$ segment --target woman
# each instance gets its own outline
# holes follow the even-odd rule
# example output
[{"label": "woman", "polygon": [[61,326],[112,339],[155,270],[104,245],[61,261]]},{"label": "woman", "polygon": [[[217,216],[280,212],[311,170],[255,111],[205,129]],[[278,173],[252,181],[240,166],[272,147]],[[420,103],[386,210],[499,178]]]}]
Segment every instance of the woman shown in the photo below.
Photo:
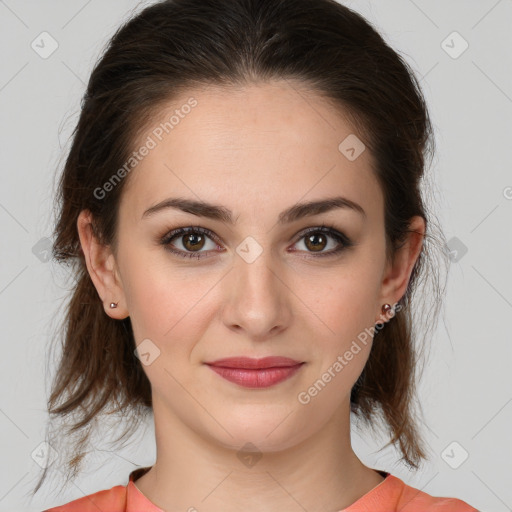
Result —
[{"label": "woman", "polygon": [[[363,465],[351,447],[350,412],[371,426],[382,418],[408,467],[417,468],[426,455],[414,418],[414,395],[418,358],[413,345],[412,294],[420,278],[438,274],[436,265],[427,271],[432,226],[420,188],[432,134],[427,109],[416,79],[404,61],[360,15],[331,0],[173,0],[150,5],[117,31],[92,74],[59,188],[60,207],[54,250],[56,259],[74,262],[77,282],[67,313],[65,346],[48,406],[51,413],[62,418],[74,413],[74,431],[85,431],[100,414],[120,412],[129,421],[154,413],[157,453],[154,465],[131,472],[127,486],[119,485],[48,510],[53,511],[298,510],[319,511],[476,511],[460,499],[434,497],[407,485],[395,475]],[[77,473],[89,431],[85,432],[67,459],[69,469]]]}]

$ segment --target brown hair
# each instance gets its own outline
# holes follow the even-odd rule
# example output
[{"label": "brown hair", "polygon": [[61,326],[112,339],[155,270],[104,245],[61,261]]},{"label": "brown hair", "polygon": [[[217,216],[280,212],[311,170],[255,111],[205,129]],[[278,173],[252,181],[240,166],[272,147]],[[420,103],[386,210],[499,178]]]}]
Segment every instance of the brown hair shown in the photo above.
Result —
[{"label": "brown hair", "polygon": [[[237,86],[274,79],[294,79],[323,97],[348,118],[372,156],[385,201],[386,252],[390,260],[407,235],[410,219],[417,214],[425,219],[427,230],[422,250],[415,265],[397,315],[376,332],[369,360],[351,392],[351,411],[372,428],[380,420],[401,452],[403,462],[415,469],[426,455],[415,417],[415,390],[425,342],[415,344],[420,324],[424,319],[424,339],[436,323],[442,289],[439,280],[443,251],[434,252],[444,244],[443,232],[433,223],[422,196],[421,186],[426,166],[425,157],[434,155],[431,123],[420,87],[410,67],[362,16],[333,0],[166,0],[145,8],[116,31],[92,72],[82,103],[80,115],[58,186],[58,209],[54,236],[53,257],[70,265],[74,282],[62,326],[62,351],[48,402],[50,417],[66,419],[67,433],[78,436],[75,442],[68,438],[57,452],[65,457],[68,479],[79,472],[89,436],[100,413],[118,413],[134,427],[152,411],[151,386],[134,351],[135,343],[129,317],[121,321],[108,317],[88,273],[77,233],[77,217],[84,208],[93,213],[95,234],[102,243],[115,247],[118,205],[127,177],[101,199],[94,193],[128,160],[139,137],[161,108],[180,93],[201,85]],[[433,285],[418,299],[425,303],[413,314],[411,297],[422,283]],[[65,437],[61,430],[49,441],[52,446]],[[47,467],[34,492],[40,489]],[[67,456],[65,443],[75,453]]]}]

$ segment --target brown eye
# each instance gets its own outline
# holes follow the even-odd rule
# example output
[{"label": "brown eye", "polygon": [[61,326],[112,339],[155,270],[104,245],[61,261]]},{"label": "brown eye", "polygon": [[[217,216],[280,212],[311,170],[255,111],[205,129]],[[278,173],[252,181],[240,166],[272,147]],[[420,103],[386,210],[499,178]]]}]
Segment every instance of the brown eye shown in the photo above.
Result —
[{"label": "brown eye", "polygon": [[[213,250],[218,250],[219,246],[215,242],[216,238],[214,234],[204,228],[198,227],[189,227],[185,228],[180,228],[173,230],[161,239],[162,245],[170,252],[180,256],[199,259],[208,257],[207,253]],[[211,245],[207,246],[209,242]]]},{"label": "brown eye", "polygon": [[[340,232],[333,227],[324,225],[324,226],[309,229],[301,233],[301,238],[293,245],[298,246],[299,252],[305,253],[307,257],[323,257],[336,256],[346,249],[352,247],[354,244],[346,235]],[[303,249],[299,246],[303,244]]]},{"label": "brown eye", "polygon": [[202,249],[204,247],[205,239],[204,235],[196,233],[190,233],[182,236],[182,243],[184,247],[188,250],[193,251]]},{"label": "brown eye", "polygon": [[327,237],[322,233],[316,233],[305,236],[305,244],[307,248],[314,252],[321,251],[326,247],[327,243]]}]

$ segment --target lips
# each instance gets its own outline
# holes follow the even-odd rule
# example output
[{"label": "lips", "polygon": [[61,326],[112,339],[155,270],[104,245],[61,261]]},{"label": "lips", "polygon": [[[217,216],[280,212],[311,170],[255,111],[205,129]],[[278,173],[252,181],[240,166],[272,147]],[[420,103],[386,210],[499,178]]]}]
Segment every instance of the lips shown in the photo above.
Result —
[{"label": "lips", "polygon": [[205,363],[218,375],[228,381],[247,388],[266,388],[288,379],[298,372],[304,363],[290,358],[274,356],[257,359],[244,357],[227,358]]},{"label": "lips", "polygon": [[217,367],[241,369],[263,369],[277,367],[291,367],[299,364],[302,362],[287,357],[275,356],[271,356],[258,359],[238,356],[240,357],[224,358],[211,362],[207,362],[208,365]]}]

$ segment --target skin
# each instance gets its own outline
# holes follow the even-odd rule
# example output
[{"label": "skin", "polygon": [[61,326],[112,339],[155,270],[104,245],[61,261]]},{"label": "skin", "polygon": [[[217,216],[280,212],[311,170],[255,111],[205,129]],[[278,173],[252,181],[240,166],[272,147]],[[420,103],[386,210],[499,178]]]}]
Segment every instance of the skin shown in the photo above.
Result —
[{"label": "skin", "polygon": [[[90,276],[104,305],[106,314],[117,320],[130,316],[137,345],[147,338],[161,353],[144,369],[152,386],[157,452],[154,467],[136,482],[137,487],[162,510],[240,511],[337,511],[352,504],[384,480],[375,470],[364,465],[352,450],[350,436],[349,392],[365,366],[372,340],[307,404],[301,404],[296,396],[310,387],[350,346],[359,333],[385,319],[380,309],[384,303],[394,304],[404,295],[413,266],[420,252],[426,225],[420,216],[412,219],[410,228],[414,230],[392,264],[385,260],[384,204],[382,193],[373,171],[369,149],[350,162],[337,147],[354,130],[324,99],[296,83],[282,80],[229,89],[212,87],[196,89],[171,103],[155,127],[192,95],[199,103],[130,173],[120,204],[117,248],[101,246],[91,233],[89,211],[81,212],[77,225]],[[203,362],[238,355],[253,357],[280,355],[307,362],[294,377],[265,389],[248,389],[221,378]],[[185,197],[220,204],[234,212],[235,226],[168,208],[142,220],[143,212],[168,197]],[[276,223],[280,212],[300,201],[323,199],[341,194],[364,207],[366,218],[351,209],[337,209],[281,226]],[[197,249],[207,256],[200,260],[172,255],[158,241],[172,229],[196,225],[211,230],[221,241],[206,237]],[[356,244],[331,257],[320,257],[300,231],[330,223]],[[235,250],[250,235],[263,251],[250,265]],[[252,465],[243,464],[237,453],[249,441],[262,456]],[[176,249],[193,252],[182,234],[171,241]],[[339,244],[328,234],[318,251],[327,253]],[[111,301],[118,302],[117,309],[108,308]]]}]

